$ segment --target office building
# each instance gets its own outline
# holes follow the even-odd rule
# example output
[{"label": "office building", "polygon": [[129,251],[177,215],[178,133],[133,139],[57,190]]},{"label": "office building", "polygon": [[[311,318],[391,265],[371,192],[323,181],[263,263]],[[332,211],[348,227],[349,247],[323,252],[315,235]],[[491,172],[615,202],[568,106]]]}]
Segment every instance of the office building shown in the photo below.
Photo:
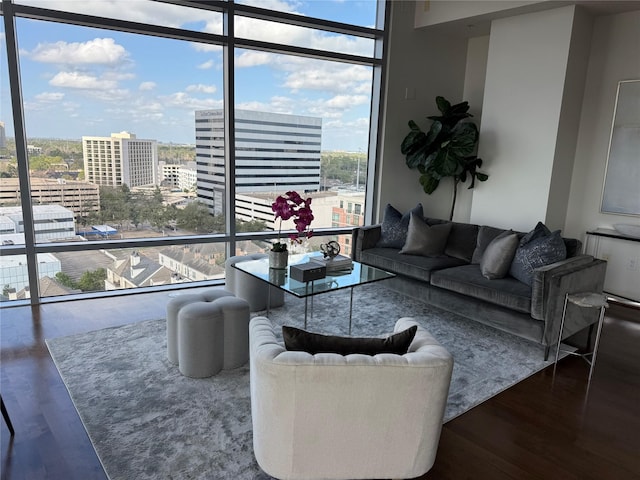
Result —
[{"label": "office building", "polygon": [[[0,282],[3,288],[12,289],[17,292],[28,286],[27,255],[4,255],[0,257]],[[54,278],[57,273],[62,271],[60,260],[50,253],[37,253],[38,267],[38,277],[41,279],[45,277]]]},{"label": "office building", "polygon": [[[36,243],[65,240],[75,238],[75,224],[74,213],[70,210],[59,205],[34,205],[33,210],[34,227]],[[0,207],[0,216],[3,233],[13,234],[11,233],[24,234],[24,225],[22,209],[19,207]],[[13,231],[9,233],[9,222],[13,223]]]},{"label": "office building", "polygon": [[162,161],[159,163],[160,181],[161,185],[177,188],[181,190],[191,190],[195,188],[197,180],[196,162],[178,163],[166,163]]},{"label": "office building", "polygon": [[157,142],[152,140],[137,139],[136,135],[126,132],[114,133],[109,137],[82,136],[85,179],[90,182],[104,186],[120,186],[124,184],[132,187],[156,185],[158,165]]},{"label": "office building", "polygon": [[[236,193],[261,192],[282,192],[290,190],[307,193],[320,190],[320,161],[322,134],[322,118],[235,109],[235,129],[236,135],[235,156],[236,168],[235,177]],[[208,205],[213,213],[222,213],[225,187],[224,178],[226,167],[224,141],[224,122],[223,109],[195,111],[197,179],[197,193],[199,200]]]}]

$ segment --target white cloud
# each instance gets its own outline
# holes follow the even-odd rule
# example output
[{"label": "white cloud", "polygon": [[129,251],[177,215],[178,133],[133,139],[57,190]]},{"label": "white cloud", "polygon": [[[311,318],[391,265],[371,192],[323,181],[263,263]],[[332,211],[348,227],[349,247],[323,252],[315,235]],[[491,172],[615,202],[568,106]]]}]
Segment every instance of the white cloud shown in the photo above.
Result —
[{"label": "white cloud", "polygon": [[191,45],[193,49],[199,52],[204,52],[208,53],[213,52],[220,52],[222,51],[222,47],[221,45],[202,43],[198,43],[192,42]]},{"label": "white cloud", "polygon": [[61,101],[64,97],[64,93],[56,92],[43,92],[39,94],[38,94],[34,97],[36,101],[45,102],[57,102]]},{"label": "white cloud", "polygon": [[323,128],[328,129],[342,130],[347,129],[352,129],[363,130],[368,131],[369,125],[369,118],[363,117],[352,120],[354,121],[334,120],[328,121],[323,124]]},{"label": "white cloud", "polygon": [[371,86],[372,72],[371,68],[363,66],[329,62],[314,61],[307,59],[296,59],[281,65],[289,72],[285,82],[285,86],[294,90],[301,90],[306,89],[327,91],[336,93],[341,92],[350,92],[358,90],[362,93],[366,92],[365,87],[370,91]]},{"label": "white cloud", "polygon": [[209,60],[205,62],[198,65],[197,68],[200,69],[206,70],[207,69],[211,69],[215,64],[213,60]]},{"label": "white cloud", "polygon": [[283,12],[301,14],[297,9],[297,7],[301,6],[300,2],[296,1],[270,0],[246,0],[242,2],[247,5]]},{"label": "white cloud", "polygon": [[184,92],[177,92],[169,95],[160,97],[160,99],[165,107],[173,107],[192,111],[195,110],[210,109],[223,108],[223,100],[218,100],[209,98],[205,99],[201,99],[193,97]]},{"label": "white cloud", "polygon": [[53,77],[49,82],[52,86],[82,89],[97,89],[102,90],[115,89],[117,86],[117,82],[112,80],[101,80],[94,76],[80,73],[78,72],[60,72]]},{"label": "white cloud", "polygon": [[266,65],[270,63],[274,60],[274,55],[270,53],[265,52],[253,51],[246,51],[236,57],[235,62],[235,66],[238,68],[243,68],[256,66],[261,65]]},{"label": "white cloud", "polygon": [[369,97],[362,95],[338,95],[323,103],[328,107],[334,109],[342,110],[350,108],[355,106],[367,104],[369,101]]},{"label": "white cloud", "polygon": [[26,54],[32,59],[39,62],[48,63],[76,65],[83,64],[109,65],[111,66],[120,64],[127,60],[129,54],[123,46],[116,44],[112,38],[98,38],[85,42],[77,42],[69,43],[62,41],[51,43],[38,44],[37,47]]},{"label": "white cloud", "polygon": [[146,81],[139,84],[139,90],[144,91],[149,91],[154,89],[157,85],[155,82],[151,81]]},{"label": "white cloud", "polygon": [[316,49],[367,56],[372,55],[374,47],[374,40],[360,37],[331,33],[325,31],[250,18],[238,16],[235,29],[236,36],[249,39],[266,41]]},{"label": "white cloud", "polygon": [[186,87],[186,91],[189,92],[195,92],[211,94],[216,93],[217,89],[215,85],[210,85],[198,84],[196,85],[190,85]]},{"label": "white cloud", "polygon": [[158,2],[122,0],[94,1],[65,0],[20,0],[25,4],[89,15],[93,15],[161,25],[171,27],[181,27],[188,23],[196,23],[221,18],[219,13],[199,9],[189,8]]}]

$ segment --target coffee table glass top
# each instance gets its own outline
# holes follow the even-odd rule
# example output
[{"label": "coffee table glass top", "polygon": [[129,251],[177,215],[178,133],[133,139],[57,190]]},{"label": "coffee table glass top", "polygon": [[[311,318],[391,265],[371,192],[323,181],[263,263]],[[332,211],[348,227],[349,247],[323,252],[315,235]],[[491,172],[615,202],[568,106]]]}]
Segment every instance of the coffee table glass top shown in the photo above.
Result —
[{"label": "coffee table glass top", "polygon": [[395,274],[378,268],[353,261],[351,270],[329,273],[324,278],[304,283],[290,278],[289,273],[290,265],[308,262],[314,256],[323,257],[320,252],[306,254],[290,255],[288,269],[278,270],[269,268],[268,258],[235,263],[234,267],[298,297],[305,297],[315,295],[320,293],[352,287],[395,277]]}]

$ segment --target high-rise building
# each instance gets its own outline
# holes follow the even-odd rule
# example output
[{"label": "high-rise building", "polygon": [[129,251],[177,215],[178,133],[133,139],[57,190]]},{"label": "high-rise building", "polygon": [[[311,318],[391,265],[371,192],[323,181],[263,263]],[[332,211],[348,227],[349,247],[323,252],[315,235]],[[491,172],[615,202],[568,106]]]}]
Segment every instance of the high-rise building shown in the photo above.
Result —
[{"label": "high-rise building", "polygon": [[157,142],[153,140],[137,139],[135,134],[123,132],[111,134],[111,137],[82,136],[85,179],[90,182],[105,186],[120,186],[124,184],[132,187],[156,185],[158,177],[158,165]]},{"label": "high-rise building", "polygon": [[[294,190],[301,192],[320,191],[320,168],[322,129],[322,118],[314,117],[242,110],[235,110],[235,130],[236,134],[235,155],[236,168],[235,177],[236,193],[279,192]],[[222,109],[195,111],[197,179],[197,193],[199,200],[208,205],[212,213],[222,213],[225,187],[224,113]]]}]

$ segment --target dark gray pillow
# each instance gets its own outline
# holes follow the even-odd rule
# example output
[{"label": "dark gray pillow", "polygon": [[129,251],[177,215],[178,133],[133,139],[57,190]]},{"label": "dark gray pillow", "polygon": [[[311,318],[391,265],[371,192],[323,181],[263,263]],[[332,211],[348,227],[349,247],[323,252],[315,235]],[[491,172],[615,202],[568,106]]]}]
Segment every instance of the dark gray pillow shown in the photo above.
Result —
[{"label": "dark gray pillow", "polygon": [[410,220],[406,242],[399,253],[424,256],[432,256],[441,255],[444,251],[451,228],[451,223],[447,223],[429,226],[423,218],[412,212]]},{"label": "dark gray pillow", "polygon": [[[559,230],[546,235],[539,232],[544,229],[538,229],[538,233],[529,232],[521,241],[519,246],[516,251],[513,261],[510,267],[509,274],[518,280],[526,284],[531,286],[533,282],[533,273],[535,269],[565,259],[567,255],[566,247]],[[527,238],[531,239],[526,244],[522,242]]]},{"label": "dark gray pillow", "polygon": [[542,222],[538,222],[534,228],[534,229],[522,236],[520,243],[520,246],[522,246],[537,238],[545,237],[551,234],[551,231]]},{"label": "dark gray pillow", "polygon": [[472,264],[480,264],[484,252],[493,239],[508,230],[487,226],[480,226],[477,237],[476,247],[473,253],[471,261]]},{"label": "dark gray pillow", "polygon": [[375,246],[379,247],[396,248],[400,249],[405,244],[411,213],[415,213],[423,218],[423,208],[420,202],[413,209],[403,215],[391,205],[387,204],[384,215],[383,221],[381,225],[381,237]]},{"label": "dark gray pillow", "polygon": [[332,336],[314,333],[288,326],[282,326],[283,337],[286,349],[290,351],[303,351],[311,354],[326,353],[334,353],[342,355],[356,354],[373,355],[384,353],[403,355],[407,352],[412,341],[417,331],[417,326],[414,326],[385,338],[351,337]]},{"label": "dark gray pillow", "polygon": [[495,279],[504,278],[508,273],[516,251],[518,247],[519,241],[518,235],[514,232],[510,231],[506,231],[499,235],[489,244],[485,250],[480,263],[481,272],[484,277],[491,280]]},{"label": "dark gray pillow", "polygon": [[454,222],[453,221],[451,230],[447,242],[444,253],[449,256],[461,259],[467,262],[471,262],[473,253],[477,243],[477,237],[479,229],[478,225]]}]

